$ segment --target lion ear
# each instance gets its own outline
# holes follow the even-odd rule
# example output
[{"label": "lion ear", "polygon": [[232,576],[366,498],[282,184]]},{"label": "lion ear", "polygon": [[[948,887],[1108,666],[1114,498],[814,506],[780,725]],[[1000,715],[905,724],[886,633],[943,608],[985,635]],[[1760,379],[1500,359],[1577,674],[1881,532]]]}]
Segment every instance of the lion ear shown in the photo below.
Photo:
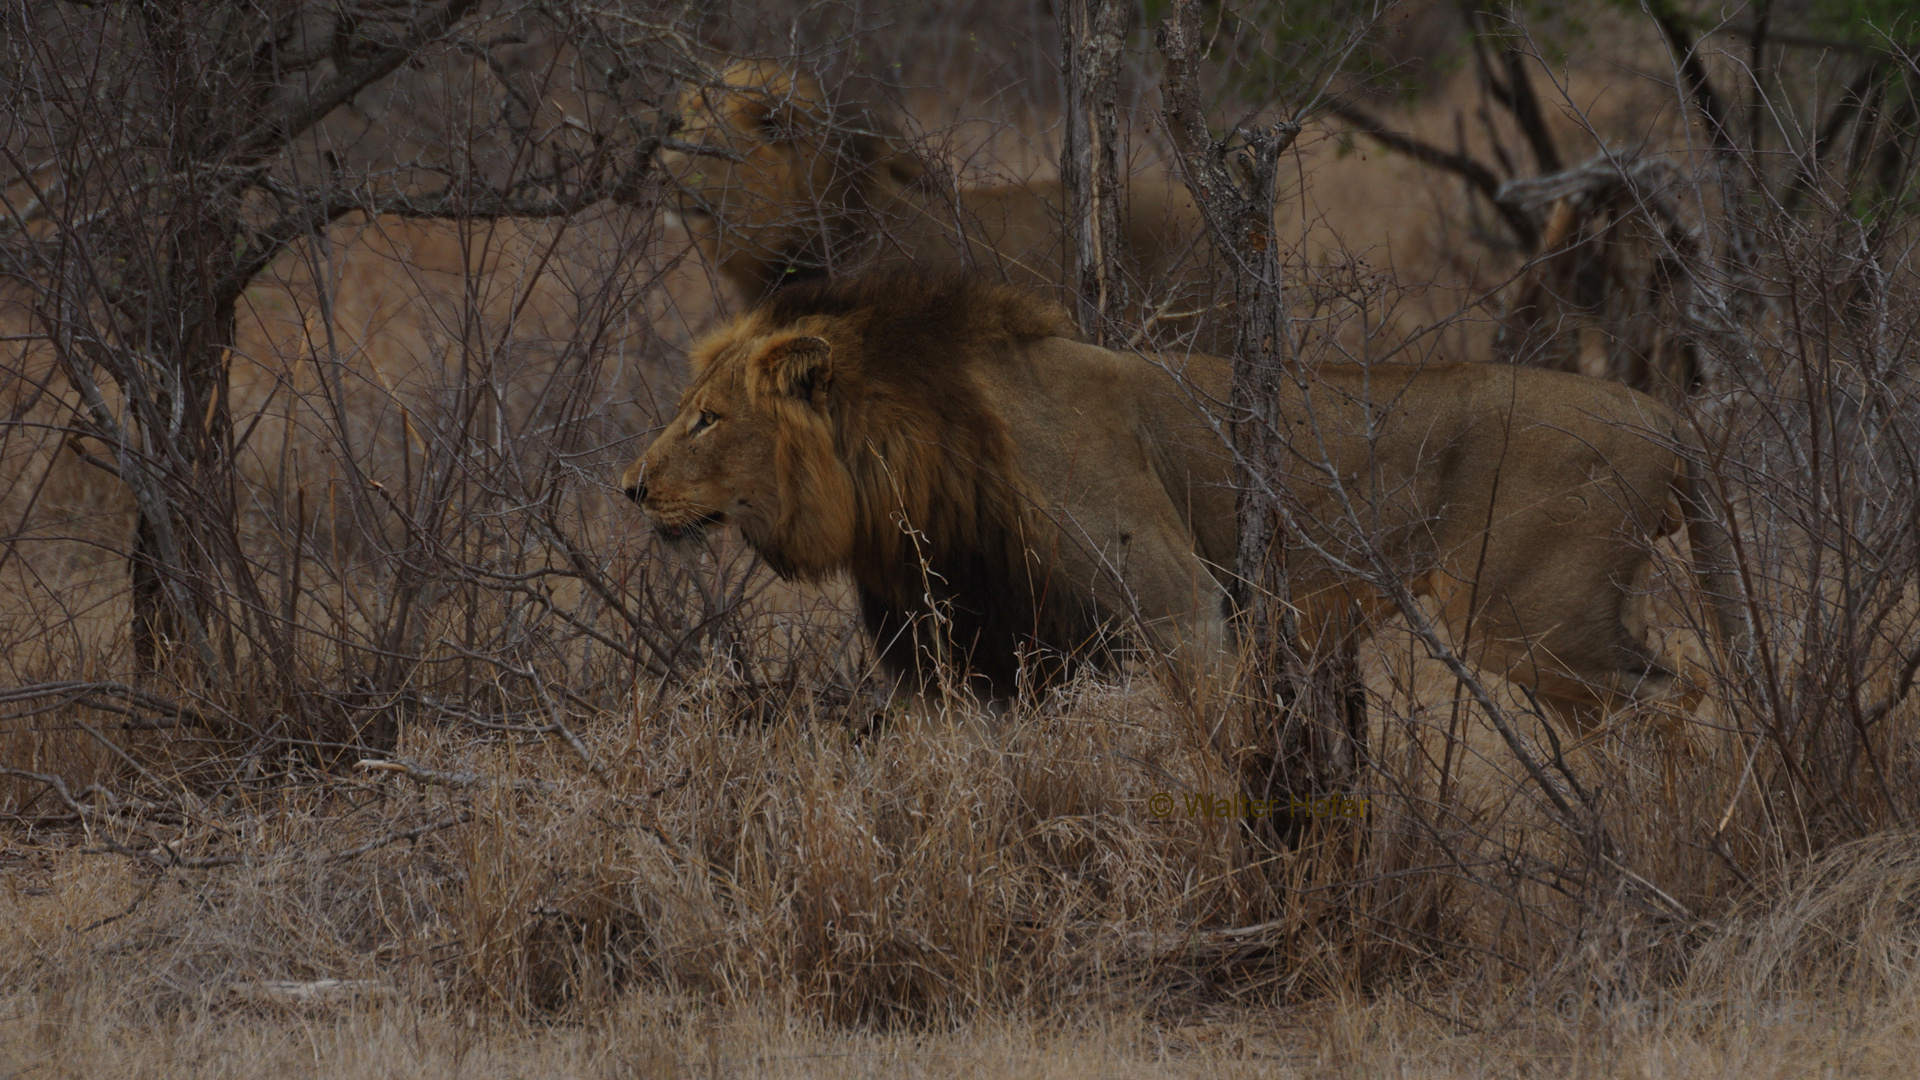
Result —
[{"label": "lion ear", "polygon": [[831,345],[823,339],[810,336],[798,336],[774,344],[761,355],[759,362],[773,386],[782,392],[816,407],[823,407],[832,380]]}]

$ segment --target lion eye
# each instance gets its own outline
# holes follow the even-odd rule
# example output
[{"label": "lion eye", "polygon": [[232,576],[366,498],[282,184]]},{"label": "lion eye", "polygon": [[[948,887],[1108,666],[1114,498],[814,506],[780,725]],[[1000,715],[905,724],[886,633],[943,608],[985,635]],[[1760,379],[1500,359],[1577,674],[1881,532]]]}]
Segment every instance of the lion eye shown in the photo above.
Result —
[{"label": "lion eye", "polygon": [[689,435],[697,434],[716,423],[719,418],[715,413],[703,410],[697,416],[689,428]]}]

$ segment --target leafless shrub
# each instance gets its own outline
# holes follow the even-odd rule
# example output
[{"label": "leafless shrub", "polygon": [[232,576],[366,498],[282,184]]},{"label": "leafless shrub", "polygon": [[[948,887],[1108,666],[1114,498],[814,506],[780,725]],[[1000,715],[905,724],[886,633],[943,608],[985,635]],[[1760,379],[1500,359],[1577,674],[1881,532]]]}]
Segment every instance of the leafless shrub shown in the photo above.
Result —
[{"label": "leafless shrub", "polygon": [[[644,423],[618,381],[659,356],[658,334],[633,313],[657,273],[638,261],[654,242],[652,156],[671,127],[660,94],[691,70],[684,37],[668,22],[593,11],[455,3],[345,8],[289,4],[237,13],[217,6],[129,9],[17,4],[8,17],[7,215],[0,244],[7,321],[19,346],[7,372],[13,417],[4,434],[15,526],[4,548],[26,609],[68,594],[41,556],[62,542],[43,501],[66,488],[134,514],[128,590],[97,589],[68,628],[83,653],[101,658],[92,701],[115,696],[111,679],[132,679],[167,720],[227,739],[291,741],[328,756],[352,744],[392,747],[402,717],[449,709],[552,711],[543,679],[503,680],[488,660],[538,656],[578,688],[678,666],[685,613],[639,612],[668,600],[647,579],[618,581],[583,529],[595,514],[601,449]],[[379,295],[407,277],[452,273],[452,286],[398,311]],[[404,260],[382,277],[359,252],[383,246]],[[84,540],[119,546],[111,519],[84,529]],[[56,701],[81,674],[61,671],[38,698]],[[15,658],[23,680],[36,662],[61,667],[61,654]],[[116,609],[131,631],[111,632]]]}]

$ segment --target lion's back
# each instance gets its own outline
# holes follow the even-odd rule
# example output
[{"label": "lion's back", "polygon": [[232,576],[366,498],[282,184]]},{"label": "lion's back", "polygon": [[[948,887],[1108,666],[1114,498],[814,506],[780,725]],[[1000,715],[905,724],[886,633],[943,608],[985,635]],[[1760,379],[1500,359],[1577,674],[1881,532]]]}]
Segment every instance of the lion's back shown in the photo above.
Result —
[{"label": "lion's back", "polygon": [[[1508,536],[1520,535],[1519,521],[1544,515],[1540,536],[1558,535],[1555,523],[1585,518],[1602,504],[1628,507],[1650,526],[1667,503],[1678,465],[1679,418],[1659,401],[1623,385],[1573,374],[1505,364],[1450,363],[1321,368],[1309,380],[1310,391],[1291,400],[1285,410],[1297,436],[1293,485],[1327,532],[1338,536],[1354,514],[1319,464],[1323,453],[1359,504],[1360,520],[1411,553],[1451,549],[1495,527]],[[1300,446],[1300,432],[1312,432],[1306,445]]]}]

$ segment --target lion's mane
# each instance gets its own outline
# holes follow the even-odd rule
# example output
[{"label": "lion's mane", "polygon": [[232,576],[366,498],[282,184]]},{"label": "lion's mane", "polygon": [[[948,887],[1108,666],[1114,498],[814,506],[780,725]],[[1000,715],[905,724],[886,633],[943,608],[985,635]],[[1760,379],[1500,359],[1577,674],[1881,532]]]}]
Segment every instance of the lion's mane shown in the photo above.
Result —
[{"label": "lion's mane", "polygon": [[780,291],[695,352],[696,371],[724,363],[750,364],[756,352],[740,343],[796,330],[831,341],[833,392],[825,426],[749,371],[741,374],[779,425],[777,467],[784,511],[774,529],[748,539],[782,576],[815,579],[840,568],[851,572],[864,622],[890,670],[916,674],[928,654],[957,662],[1003,697],[1015,691],[1021,643],[1039,644],[1049,655],[1028,659],[1052,667],[1039,680],[1048,683],[1079,659],[1100,655],[1099,628],[1108,615],[1081,590],[1047,579],[1048,568],[1031,546],[1037,524],[1005,424],[978,388],[982,359],[1025,355],[1027,343],[1049,337],[1079,337],[1071,318],[1056,305],[1026,292],[971,276],[902,270],[845,280],[804,282]]}]

